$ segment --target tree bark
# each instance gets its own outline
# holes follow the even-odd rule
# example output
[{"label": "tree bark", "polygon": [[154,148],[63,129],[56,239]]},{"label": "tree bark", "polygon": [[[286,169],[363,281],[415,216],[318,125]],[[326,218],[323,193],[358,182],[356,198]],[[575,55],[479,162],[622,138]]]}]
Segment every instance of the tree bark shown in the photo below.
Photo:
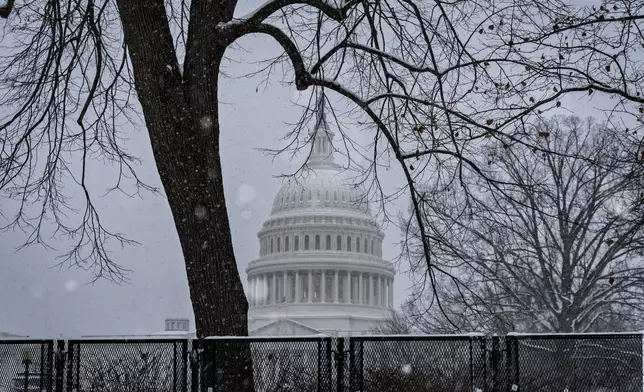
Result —
[{"label": "tree bark", "polygon": [[[226,44],[224,39],[198,22],[211,24],[223,16],[232,17],[232,12],[219,11],[206,22],[207,10],[199,9],[200,1],[192,1],[192,11],[202,12],[196,21],[191,20],[184,78],[180,72],[163,0],[116,0],[134,73],[136,89],[145,120],[159,174],[171,209],[183,252],[198,336],[246,336],[248,305],[235,260],[225,199],[219,150],[218,87],[219,68]],[[216,364],[226,379],[218,381],[230,390],[243,391],[252,389],[252,369],[248,344],[240,344],[226,356],[229,360]]]}]

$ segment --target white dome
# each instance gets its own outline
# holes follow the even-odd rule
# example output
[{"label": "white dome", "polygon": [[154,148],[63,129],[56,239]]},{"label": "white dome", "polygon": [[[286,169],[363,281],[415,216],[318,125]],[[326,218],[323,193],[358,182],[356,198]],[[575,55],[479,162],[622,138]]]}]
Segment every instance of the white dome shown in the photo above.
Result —
[{"label": "white dome", "polygon": [[258,234],[260,242],[260,257],[250,263],[246,270],[249,284],[249,331],[266,330],[267,326],[284,318],[303,324],[324,333],[335,333],[339,331],[364,331],[390,317],[393,304],[393,285],[394,269],[391,263],[382,259],[382,243],[384,236],[369,210],[366,192],[352,173],[334,163],[333,134],[329,130],[323,115],[323,104],[319,103],[316,125],[312,133],[312,149],[306,163],[306,171],[298,178],[284,183],[274,199],[271,215]]},{"label": "white dome", "polygon": [[355,179],[351,178],[348,172],[334,165],[327,165],[310,171],[297,180],[291,179],[281,187],[274,200],[271,215],[307,213],[307,210],[324,210],[328,212],[332,210],[342,210],[348,212],[370,215],[366,193],[363,187],[355,183]]}]

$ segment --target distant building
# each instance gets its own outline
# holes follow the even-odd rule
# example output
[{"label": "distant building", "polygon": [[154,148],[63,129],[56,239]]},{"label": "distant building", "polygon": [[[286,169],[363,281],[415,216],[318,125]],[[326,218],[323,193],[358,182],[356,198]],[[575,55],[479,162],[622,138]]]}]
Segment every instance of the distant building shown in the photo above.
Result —
[{"label": "distant building", "polygon": [[196,332],[190,329],[190,320],[187,318],[165,318],[165,329],[162,331],[154,333],[139,335],[83,335],[82,338],[102,339],[137,338],[150,338],[152,339],[158,337],[195,338],[196,336]]},{"label": "distant building", "polygon": [[315,125],[311,132],[312,141],[311,152],[306,164],[309,169],[302,178],[284,184],[275,197],[270,217],[259,230],[260,252],[259,258],[251,262],[247,269],[249,308],[249,332],[250,336],[327,335],[349,335],[366,334],[375,326],[391,316],[394,299],[393,294],[394,266],[382,258],[383,234],[370,211],[365,190],[351,179],[351,174],[334,162],[333,132],[329,129],[325,116],[323,94],[317,104]]},{"label": "distant building", "polygon": [[189,338],[196,338],[196,332],[190,330],[190,320],[187,318],[165,318],[165,329],[164,331],[153,334],[155,336],[175,336]]}]

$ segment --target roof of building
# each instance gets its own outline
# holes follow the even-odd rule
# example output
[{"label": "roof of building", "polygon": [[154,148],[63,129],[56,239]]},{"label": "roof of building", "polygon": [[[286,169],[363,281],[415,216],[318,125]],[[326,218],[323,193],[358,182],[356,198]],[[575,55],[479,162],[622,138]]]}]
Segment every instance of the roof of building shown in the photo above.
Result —
[{"label": "roof of building", "polygon": [[250,336],[325,336],[325,337],[330,335],[325,334],[318,330],[307,325],[291,319],[280,319],[248,332]]}]

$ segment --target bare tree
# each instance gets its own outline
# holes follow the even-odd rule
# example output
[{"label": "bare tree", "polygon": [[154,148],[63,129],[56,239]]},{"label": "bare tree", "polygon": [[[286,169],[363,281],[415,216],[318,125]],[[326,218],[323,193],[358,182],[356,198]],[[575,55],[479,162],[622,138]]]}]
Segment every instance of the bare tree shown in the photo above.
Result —
[{"label": "bare tree", "polygon": [[182,388],[173,378],[177,376],[173,372],[172,363],[161,355],[154,353],[140,353],[127,355],[119,354],[115,355],[107,350],[97,355],[89,354],[90,358],[84,358],[83,362],[79,369],[77,382],[79,391],[92,391],[101,392],[105,391],[120,392],[170,392]]},{"label": "bare tree", "polygon": [[[494,176],[517,185],[506,186],[499,192],[477,178],[472,178],[471,191],[475,196],[467,198],[454,191],[427,190],[424,196],[427,200],[426,219],[432,236],[442,239],[434,251],[441,268],[460,278],[459,285],[449,278],[441,279],[438,290],[446,315],[430,312],[422,319],[423,329],[454,329],[446,323],[445,315],[461,329],[499,332],[518,331],[579,332],[627,329],[641,327],[644,317],[642,302],[644,295],[644,217],[640,212],[644,201],[644,169],[634,158],[638,151],[639,145],[624,146],[625,135],[605,125],[572,117],[557,117],[545,122],[535,131],[535,144],[552,152],[543,153],[524,146],[505,148],[497,145],[490,148],[486,156]],[[426,310],[422,298],[409,313],[418,314]]]},{"label": "bare tree", "polygon": [[414,320],[410,320],[407,312],[393,310],[390,317],[383,322],[373,328],[371,332],[375,334],[383,334],[406,335],[414,333]]},{"label": "bare tree", "polygon": [[[428,270],[433,271],[430,244],[420,212],[415,168],[431,167],[442,175],[458,179],[466,166],[494,183],[474,162],[481,140],[493,139],[507,143],[529,143],[516,126],[536,121],[543,111],[561,106],[561,96],[578,93],[615,98],[611,111],[637,117],[643,111],[641,62],[636,51],[644,43],[641,26],[643,1],[616,1],[597,8],[577,7],[558,0],[524,0],[432,2],[408,0],[271,0],[244,17],[234,18],[237,0],[86,0],[54,1],[8,0],[0,9],[0,16],[7,19],[2,40],[5,47],[0,64],[2,106],[9,110],[0,123],[0,189],[21,203],[8,227],[20,226],[31,233],[27,243],[43,242],[42,221],[53,220],[58,233],[71,235],[76,244],[64,258],[70,265],[94,269],[95,275],[120,279],[127,268],[108,258],[107,241],[129,242],[125,237],[104,227],[94,207],[92,193],[87,184],[89,159],[104,159],[122,169],[116,188],[129,176],[136,188],[147,187],[136,176],[133,157],[126,151],[118,125],[121,121],[136,122],[135,91],[152,147],[156,164],[173,216],[184,255],[198,335],[245,335],[247,306],[234,256],[224,195],[219,150],[218,86],[226,63],[225,51],[243,35],[262,34],[272,37],[284,51],[266,62],[266,76],[279,66],[286,66],[286,76],[300,91],[315,86],[336,92],[350,104],[359,124],[371,132],[373,143],[365,149],[358,145],[341,129],[344,147],[369,159],[365,176],[375,180],[372,192],[379,194],[378,170],[385,166],[398,165],[413,201]],[[80,223],[71,218],[76,202],[68,201],[61,183],[70,177],[79,184],[83,196]],[[238,361],[231,373],[242,375],[248,364]],[[303,122],[289,136],[296,140]],[[383,203],[392,199],[395,195],[382,195]],[[287,148],[296,148],[302,144],[293,142]],[[75,171],[74,160],[82,167]]]}]

